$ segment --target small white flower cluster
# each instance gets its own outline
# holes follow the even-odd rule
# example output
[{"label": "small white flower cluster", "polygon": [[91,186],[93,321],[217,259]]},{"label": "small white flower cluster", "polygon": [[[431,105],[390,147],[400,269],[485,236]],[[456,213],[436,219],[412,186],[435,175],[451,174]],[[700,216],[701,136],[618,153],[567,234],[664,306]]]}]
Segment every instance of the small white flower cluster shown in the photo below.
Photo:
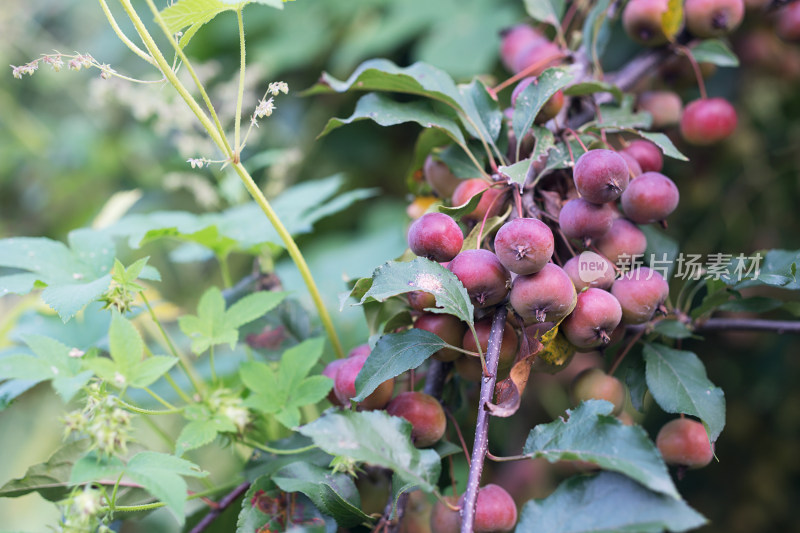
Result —
[{"label": "small white flower cluster", "polygon": [[[274,103],[274,97],[281,93],[288,94],[289,90],[288,84],[282,81],[270,83],[264,97],[259,102],[251,118],[250,122],[251,126],[259,127],[258,121],[257,119],[271,116],[276,107]],[[273,95],[268,98],[266,97],[269,95]]]},{"label": "small white flower cluster", "polygon": [[204,158],[189,158],[186,162],[190,164],[192,169],[199,168],[203,168],[206,164],[206,162]]},{"label": "small white flower cluster", "polygon": [[26,64],[18,66],[11,65],[13,78],[21,79],[25,75],[32,76],[39,67],[40,62],[50,65],[55,72],[60,72],[64,66],[64,59],[68,59],[67,65],[70,70],[78,71],[84,68],[89,68],[93,67],[97,68],[101,71],[100,78],[107,79],[117,72],[107,64],[101,64],[94,59],[90,54],[82,54],[68,55],[57,53],[52,55],[45,55]]}]

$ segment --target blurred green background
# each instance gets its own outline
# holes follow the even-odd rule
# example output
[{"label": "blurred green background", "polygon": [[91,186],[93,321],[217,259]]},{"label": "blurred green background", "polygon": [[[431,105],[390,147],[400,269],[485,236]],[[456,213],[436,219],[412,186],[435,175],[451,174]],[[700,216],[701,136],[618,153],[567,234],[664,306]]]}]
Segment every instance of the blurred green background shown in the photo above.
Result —
[{"label": "blurred green background", "polygon": [[[292,184],[344,172],[349,188],[379,187],[382,195],[318,223],[314,233],[299,240],[348,347],[365,342],[367,330],[358,310],[338,311],[337,294],[345,289],[343,278],[369,275],[374,267],[404,251],[408,202],[406,182],[418,128],[410,125],[384,129],[364,121],[315,140],[330,116],[349,117],[357,96],[343,95],[300,98],[299,91],[312,85],[323,70],[343,79],[364,59],[385,56],[404,66],[420,59],[440,67],[461,81],[483,73],[502,81],[507,75],[498,62],[499,30],[525,18],[521,0],[362,0],[346,2],[300,0],[287,3],[283,12],[251,5],[245,11],[249,63],[245,113],[250,112],[270,81],[286,80],[292,92],[276,98],[277,110],[253,135],[243,158],[270,198]],[[218,166],[193,172],[185,162],[188,157],[217,157],[169,86],[100,79],[97,71],[53,72],[45,66],[32,77],[16,81],[8,68],[0,83],[0,238],[22,235],[64,239],[70,230],[91,224],[115,192],[136,189],[142,194],[130,212],[170,209],[198,212],[216,211],[248,200],[237,178]],[[730,98],[740,113],[736,135],[718,147],[697,149],[674,141],[693,160],[689,163],[669,161],[664,171],[678,183],[682,201],[667,230],[686,253],[749,253],[762,248],[800,249],[798,203],[800,196],[800,47],[777,42],[764,16],[749,15],[734,44],[744,60],[740,69],[719,69],[708,81],[709,94]],[[690,474],[678,484],[689,503],[712,520],[704,532],[800,531],[800,453],[800,342],[786,335],[728,333],[684,344],[703,358],[711,380],[724,389],[728,400],[728,425],[716,447],[720,463]],[[124,74],[154,80],[151,69],[119,43],[94,2],[33,0],[7,2],[0,11],[0,64],[18,65],[50,50],[87,52]],[[58,445],[62,429],[54,422],[63,409],[48,387],[39,386],[0,414],[0,483],[23,474],[27,466],[46,459]],[[234,109],[239,40],[233,15],[225,14],[202,30],[188,47],[227,127]],[[215,263],[173,264],[167,259],[170,247],[160,244],[120,254],[130,259],[150,254],[165,278],[158,288],[166,298],[192,309],[209,280],[221,282]],[[57,519],[55,507],[33,494],[16,500],[0,500],[2,528],[35,531]],[[20,323],[29,329],[34,298],[0,299],[0,347]],[[639,49],[618,31],[606,59],[609,66],[619,65]],[[285,286],[304,299],[305,291],[290,263],[279,262],[277,270]],[[250,273],[249,257],[233,257],[234,279]],[[142,531],[170,530],[171,518],[155,516]],[[643,421],[652,435],[667,417],[655,412]],[[682,91],[685,101],[696,97],[697,90],[687,83]],[[517,423],[517,436],[526,434],[531,425]]]}]

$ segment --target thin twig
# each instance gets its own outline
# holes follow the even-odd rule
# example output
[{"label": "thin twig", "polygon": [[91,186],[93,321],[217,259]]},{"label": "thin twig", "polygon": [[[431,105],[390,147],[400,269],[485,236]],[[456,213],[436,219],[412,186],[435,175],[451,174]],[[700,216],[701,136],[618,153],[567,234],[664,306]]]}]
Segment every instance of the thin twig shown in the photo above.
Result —
[{"label": "thin twig", "polygon": [[475,437],[469,474],[461,512],[462,516],[461,533],[472,533],[478,490],[484,461],[488,446],[488,435],[489,413],[485,405],[492,400],[495,387],[500,348],[507,315],[507,308],[502,304],[497,309],[493,320],[486,358],[489,375],[482,378]]},{"label": "thin twig", "polygon": [[250,482],[243,482],[232,490],[231,492],[221,499],[217,506],[210,511],[189,533],[200,533],[213,523],[214,520],[231,505],[243,494],[250,488],[251,484]]}]

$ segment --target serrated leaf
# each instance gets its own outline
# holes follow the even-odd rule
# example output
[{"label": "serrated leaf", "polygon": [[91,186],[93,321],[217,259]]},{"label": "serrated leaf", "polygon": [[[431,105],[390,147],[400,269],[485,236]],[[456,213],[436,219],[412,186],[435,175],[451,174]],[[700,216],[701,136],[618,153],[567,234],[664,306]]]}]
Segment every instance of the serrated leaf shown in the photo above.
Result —
[{"label": "serrated leaf", "polygon": [[436,208],[438,212],[446,214],[457,221],[466,215],[473,212],[482,198],[484,194],[488,189],[488,182],[487,184],[487,188],[473,195],[468,201],[461,205],[457,206],[448,206],[440,205]]},{"label": "serrated leaf", "polygon": [[679,243],[652,225],[640,225],[639,228],[646,236],[647,244],[645,252],[645,257],[649,263],[650,267],[658,272],[667,280],[671,279],[677,263],[676,260],[679,253]]},{"label": "serrated leaf", "polygon": [[25,294],[39,286],[46,286],[46,291],[42,295],[45,302],[57,311],[62,320],[66,322],[86,305],[101,295],[108,287],[111,280],[109,273],[113,264],[115,248],[112,240],[99,232],[87,229],[72,231],[68,236],[69,247],[60,242],[44,238],[19,237],[0,240],[0,267],[7,267],[27,271],[0,277],[0,297],[10,293]]},{"label": "serrated leaf", "polygon": [[633,109],[633,103],[631,99],[627,98],[619,105],[604,104],[599,106],[598,119],[580,128],[583,130],[589,127],[599,130],[611,130],[615,129],[624,130],[643,128],[646,129],[651,127],[652,121],[652,115],[646,112],[635,112]]},{"label": "serrated leaf", "polygon": [[214,416],[213,418],[202,420],[191,421],[182,429],[176,441],[175,448],[176,455],[181,456],[188,451],[201,447],[212,442],[216,437],[218,433],[225,432],[235,432],[237,428],[229,418],[224,416]]},{"label": "serrated leaf", "polygon": [[603,533],[616,532],[639,533],[681,532],[696,528],[706,523],[706,519],[687,505],[683,500],[650,491],[625,476],[610,472],[604,472],[594,476],[579,476],[564,481],[553,494],[542,500],[531,500],[523,506],[516,531],[534,531],[541,533]]},{"label": "serrated leaf", "polygon": [[58,501],[64,498],[69,491],[68,481],[74,464],[85,452],[88,447],[88,440],[79,440],[67,444],[58,449],[46,462],[29,467],[23,477],[10,480],[0,488],[0,497],[18,497],[33,492],[37,492],[44,498],[50,501]]},{"label": "serrated leaf", "polygon": [[536,20],[555,27],[559,27],[565,10],[565,0],[524,0],[525,9],[529,16]]},{"label": "serrated leaf", "polygon": [[697,356],[692,352],[676,350],[660,344],[646,344],[643,351],[646,364],[647,385],[654,399],[663,410],[669,413],[682,413],[698,417],[705,424],[711,443],[716,441],[725,424],[725,401],[723,391],[707,379],[705,367]]},{"label": "serrated leaf", "polygon": [[757,252],[748,257],[743,254],[731,258],[725,273],[721,276],[721,280],[737,289],[763,285],[778,287],[791,290],[800,290],[800,280],[797,276],[797,266],[800,261],[800,250],[785,250],[775,249],[766,251]]},{"label": "serrated leaf", "polygon": [[357,395],[352,399],[358,402],[362,401],[384,382],[420,365],[434,353],[448,345],[439,336],[421,329],[413,328],[402,332],[385,334],[379,339],[356,378],[355,384]]},{"label": "serrated leaf", "polygon": [[509,166],[499,166],[498,171],[505,176],[509,178],[512,183],[516,183],[521,187],[523,186],[529,170],[534,159],[524,159]]},{"label": "serrated leaf", "polygon": [[289,294],[285,292],[261,291],[257,291],[242,298],[232,305],[227,310],[225,314],[226,325],[233,328],[238,328],[261,317],[265,314],[279,305],[286,297]]},{"label": "serrated leaf", "polygon": [[301,492],[307,496],[321,512],[333,517],[340,527],[352,527],[364,523],[371,523],[372,519],[360,510],[361,503],[360,496],[353,480],[347,474],[333,474],[330,470],[305,462],[295,462],[282,468],[273,475],[272,479],[279,488],[286,492]]},{"label": "serrated leaf", "polygon": [[[242,499],[241,508],[237,520],[236,533],[251,533],[259,531],[286,531],[286,512],[282,505],[285,495],[268,476],[264,475],[254,480]],[[295,513],[292,519],[291,531],[307,533],[324,533],[336,530],[336,523],[330,518],[326,520],[314,504],[303,495],[296,495],[294,506]]]},{"label": "serrated leaf", "polygon": [[177,358],[170,356],[153,356],[142,361],[129,371],[130,386],[140,388],[148,387],[164,375],[178,362]]},{"label": "serrated leaf", "polygon": [[118,372],[129,380],[134,367],[141,362],[144,349],[144,344],[141,336],[132,323],[118,312],[114,312],[109,330],[109,348],[111,359],[114,361],[117,373]]},{"label": "serrated leaf", "polygon": [[698,63],[710,63],[722,67],[739,67],[739,59],[726,43],[717,39],[707,39],[702,41],[691,49],[692,54]]},{"label": "serrated leaf", "polygon": [[571,96],[582,96],[602,92],[607,92],[613,94],[616,99],[621,101],[623,97],[622,91],[614,84],[598,80],[591,80],[575,84],[564,89],[563,91],[564,95]]},{"label": "serrated leaf", "polygon": [[374,93],[370,93],[360,98],[352,115],[348,119],[333,118],[329,120],[325,128],[317,137],[319,139],[334,130],[342,126],[363,120],[371,120],[382,126],[391,126],[404,123],[414,122],[425,128],[438,128],[447,134],[452,141],[462,144],[466,142],[457,122],[448,116],[453,112],[446,108],[438,107],[428,101],[398,102],[384,95]]},{"label": "serrated leaf", "polygon": [[243,5],[253,2],[283,10],[283,0],[180,0],[161,11],[161,15],[171,33],[176,33],[185,28],[190,28],[183,33],[179,43],[181,47],[185,47],[198,30],[205,24],[211,21],[218,15],[226,11],[234,11]]},{"label": "serrated leaf", "polygon": [[498,152],[495,142],[498,138],[502,126],[503,116],[497,101],[491,97],[485,85],[478,79],[474,79],[471,83],[458,86],[461,106],[469,120],[465,120],[462,116],[462,124],[473,136],[483,139]]},{"label": "serrated leaf", "polygon": [[380,301],[384,301],[390,297],[417,290],[431,293],[435,297],[437,308],[428,311],[454,315],[467,324],[473,324],[473,316],[474,308],[463,285],[454,274],[436,262],[423,258],[418,258],[406,263],[388,262],[376,269],[373,273],[373,282],[370,288],[361,299],[362,304],[370,298]]},{"label": "serrated leaf", "polygon": [[575,74],[571,69],[564,67],[554,67],[546,70],[540,75],[536,84],[529,84],[517,98],[512,119],[512,128],[517,137],[516,158],[518,160],[524,135],[532,125],[540,110],[550,98],[559,90],[567,86],[573,81]]},{"label": "serrated leaf", "polygon": [[435,451],[415,448],[410,438],[411,425],[404,419],[393,417],[382,411],[366,411],[362,412],[329,410],[322,417],[297,429],[301,434],[311,437],[316,445],[332,455],[339,455],[391,469],[404,482],[416,484],[423,491],[432,492],[438,480],[441,468],[441,460]]},{"label": "serrated leaf", "polygon": [[757,297],[744,298],[729,300],[718,307],[718,310],[736,312],[746,312],[763,313],[780,308],[784,304],[779,300],[772,298],[756,296]]},{"label": "serrated leaf", "polygon": [[578,460],[591,462],[606,470],[616,471],[637,481],[651,490],[679,499],[679,495],[660,454],[644,430],[638,426],[626,426],[612,415],[613,405],[605,400],[588,400],[572,410],[567,410],[568,419],[538,425],[530,432],[522,452],[535,458],[544,458],[552,463],[562,460]]}]

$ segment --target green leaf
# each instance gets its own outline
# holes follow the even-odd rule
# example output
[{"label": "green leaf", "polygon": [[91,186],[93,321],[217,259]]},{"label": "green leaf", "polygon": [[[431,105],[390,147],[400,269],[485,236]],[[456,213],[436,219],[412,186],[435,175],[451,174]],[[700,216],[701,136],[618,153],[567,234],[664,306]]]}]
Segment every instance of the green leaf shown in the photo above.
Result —
[{"label": "green leaf", "polygon": [[748,298],[741,298],[727,301],[718,307],[718,310],[736,312],[748,312],[763,313],[777,309],[783,306],[783,302],[773,298],[757,296]]},{"label": "green leaf", "polygon": [[332,379],[322,376],[306,377],[321,356],[325,340],[318,337],[306,340],[284,352],[281,358],[277,373],[266,363],[250,361],[243,363],[240,368],[240,376],[245,386],[254,393],[245,400],[245,406],[251,407],[266,414],[274,414],[277,420],[289,428],[295,428],[300,422],[300,407],[318,402],[325,398],[333,384]]},{"label": "green leaf", "polygon": [[638,135],[654,143],[661,149],[665,156],[682,161],[688,161],[688,158],[676,148],[668,136],[659,132],[649,132],[632,129],[627,131],[629,131]]},{"label": "green leaf", "polygon": [[213,418],[191,421],[182,429],[176,441],[175,450],[176,455],[181,456],[188,451],[201,447],[212,442],[216,437],[218,433],[235,432],[237,428],[229,418],[225,416],[214,416]]},{"label": "green leaf", "polygon": [[42,299],[57,312],[63,321],[67,321],[86,305],[100,296],[108,287],[111,281],[110,273],[115,253],[114,243],[110,238],[95,230],[83,229],[71,232],[68,237],[69,247],[60,242],[44,238],[19,237],[0,240],[0,266],[27,271],[0,277],[0,297],[10,293],[26,294],[38,286],[46,286]]},{"label": "green leaf", "polygon": [[797,277],[797,266],[800,261],[800,250],[783,250],[775,249],[754,253],[750,258],[743,255],[731,257],[726,273],[722,276],[721,280],[737,289],[765,285],[792,290],[800,290],[800,281]]},{"label": "green leaf", "polygon": [[69,479],[69,483],[74,484],[79,484],[102,479],[115,479],[125,472],[125,466],[119,458],[99,456],[96,452],[92,451],[74,463]]},{"label": "green leaf", "polygon": [[632,98],[625,98],[619,105],[605,104],[599,106],[598,117],[603,117],[581,127],[582,131],[588,127],[600,130],[611,130],[613,129],[624,130],[640,128],[650,128],[652,121],[652,116],[646,112],[635,112],[633,109],[633,102]]},{"label": "green leaf", "polygon": [[594,63],[599,63],[599,58],[602,57],[611,35],[611,22],[607,16],[610,0],[598,0],[594,5],[585,19],[582,32],[583,36],[583,49],[587,57],[591,58]]},{"label": "green leaf", "polygon": [[58,501],[66,497],[69,491],[68,481],[74,464],[85,452],[88,447],[88,440],[79,440],[64,445],[60,448],[45,462],[29,467],[23,477],[10,480],[0,488],[0,497],[18,497],[33,492],[37,492],[44,498],[50,501]]},{"label": "green leaf", "polygon": [[164,375],[178,362],[177,358],[170,356],[153,356],[142,361],[129,371],[130,379],[129,385],[136,388],[141,388],[148,387]]},{"label": "green leaf", "polygon": [[692,54],[697,62],[702,63],[711,63],[720,67],[739,67],[739,59],[726,43],[717,39],[707,39],[702,41],[691,49]]},{"label": "green leaf", "polygon": [[645,252],[645,257],[649,263],[651,268],[657,271],[668,281],[672,278],[679,252],[679,243],[652,225],[640,225],[639,228],[645,235],[647,240],[647,246]]},{"label": "green leaf", "polygon": [[680,496],[658,451],[642,428],[638,426],[626,426],[612,415],[613,405],[605,400],[590,400],[581,404],[573,410],[567,410],[568,421],[561,419],[550,423],[537,425],[530,433],[523,449],[524,454],[533,454],[533,458],[543,457],[552,463],[562,460],[578,460],[591,462],[606,470],[616,471],[637,481],[651,490],[679,499]]},{"label": "green leaf", "polygon": [[428,311],[451,314],[468,324],[473,324],[473,315],[474,309],[467,292],[463,285],[454,274],[434,261],[423,258],[418,258],[406,263],[388,262],[376,269],[373,273],[373,284],[361,299],[362,305],[369,297],[381,302],[391,297],[409,292],[419,290],[431,293],[435,296],[437,308]]},{"label": "green leaf", "polygon": [[616,99],[621,101],[623,97],[622,91],[614,84],[597,80],[591,80],[578,83],[564,89],[563,93],[568,96],[583,96],[603,92],[611,93]]},{"label": "green leaf", "polygon": [[441,466],[439,455],[433,450],[416,449],[410,439],[411,424],[401,418],[393,417],[382,411],[368,411],[362,412],[329,410],[322,417],[297,429],[301,434],[311,437],[316,445],[332,455],[342,456],[392,469],[399,478],[408,483],[413,483],[426,492],[432,492],[439,477]]},{"label": "green leaf", "polygon": [[352,115],[348,119],[333,118],[329,120],[324,130],[318,135],[318,139],[344,125],[363,120],[371,120],[382,126],[391,126],[404,123],[414,122],[425,128],[438,128],[447,134],[452,141],[462,144],[466,142],[457,122],[450,117],[452,111],[433,102],[417,101],[403,103],[393,100],[387,96],[375,93],[370,93],[360,98]]},{"label": "green leaf", "polygon": [[272,476],[272,480],[282,490],[286,492],[301,492],[307,496],[321,512],[334,518],[340,527],[352,527],[364,523],[369,523],[373,520],[360,510],[361,503],[360,496],[353,480],[346,474],[333,474],[328,469],[304,462],[295,462],[282,468]]},{"label": "green leaf", "polygon": [[357,395],[352,399],[358,402],[362,401],[384,382],[420,365],[434,353],[447,346],[445,342],[435,334],[415,328],[398,333],[390,333],[382,336],[376,344],[358,375],[355,383]]},{"label": "green leaf", "polygon": [[555,27],[559,27],[565,11],[565,0],[524,0],[525,8],[529,16],[538,21]]},{"label": "green leaf", "polygon": [[528,85],[517,98],[512,119],[512,127],[517,137],[516,157],[518,160],[524,135],[532,125],[540,110],[550,98],[559,90],[567,86],[573,81],[575,73],[566,67],[554,67],[546,70],[538,77],[538,83]]},{"label": "green leaf", "polygon": [[473,212],[482,198],[483,194],[489,189],[487,188],[471,197],[467,202],[459,206],[452,206],[452,207],[440,205],[436,208],[438,212],[446,214],[457,221],[466,215]]},{"label": "green leaf", "polygon": [[338,80],[327,73],[323,73],[319,82],[309,90],[305,91],[304,95],[335,92],[342,93],[350,90],[395,92],[422,96],[446,103],[457,109],[461,108],[460,102],[461,96],[455,83],[449,75],[433,66],[418,62],[406,68],[399,67],[391,61],[384,59],[373,59],[364,62],[358,66],[348,79],[343,81]]},{"label": "green leaf", "polygon": [[[285,496],[268,475],[264,475],[255,479],[243,498],[237,522],[236,533],[252,533],[260,531],[287,531],[285,521],[286,513],[282,503]],[[330,519],[326,521],[314,504],[303,495],[295,496],[293,523],[289,531],[308,533],[323,533],[336,530],[336,524]]]},{"label": "green leaf", "polygon": [[641,344],[637,344],[633,349],[635,353],[631,353],[622,362],[616,373],[625,382],[628,387],[632,406],[639,412],[644,412],[645,395],[648,391],[647,387],[645,363],[641,354]]},{"label": "green leaf", "polygon": [[461,250],[475,249],[480,248],[478,241],[479,233],[481,237],[481,240],[485,242],[486,238],[492,236],[495,231],[507,220],[513,210],[513,206],[510,203],[505,213],[487,219],[482,232],[481,229],[480,224],[476,224],[464,239]]},{"label": "green leaf", "polygon": [[673,319],[664,319],[666,320],[661,320],[655,323],[654,327],[654,331],[669,338],[682,339],[692,337],[693,333],[684,323]]},{"label": "green leaf", "polygon": [[185,514],[184,510],[187,498],[187,486],[183,476],[196,477],[205,477],[209,473],[201,471],[195,464],[171,455],[148,451],[139,453],[130,459],[125,470],[126,476],[140,484],[151,494],[163,502],[173,513],[178,521],[182,526],[185,519]]},{"label": "green leaf", "polygon": [[212,346],[220,344],[229,344],[232,350],[239,338],[238,328],[261,317],[268,311],[274,308],[286,297],[286,293],[263,291],[246,296],[233,305],[226,312],[224,299],[218,287],[212,286],[204,293],[198,305],[198,312],[197,316],[189,315],[178,318],[179,326],[184,333],[192,339],[192,350],[195,354],[200,355]]},{"label": "green leaf", "polygon": [[561,483],[554,493],[542,500],[531,500],[523,506],[516,531],[534,531],[538,533],[603,533],[616,532],[639,533],[683,532],[699,527],[707,522],[704,517],[689,507],[683,500],[650,491],[624,476],[610,472],[604,472],[594,476],[584,476],[574,477]]},{"label": "green leaf", "polygon": [[697,356],[692,352],[676,350],[660,344],[645,344],[644,349],[647,384],[652,396],[662,409],[669,413],[682,413],[698,417],[705,424],[711,443],[716,441],[725,424],[725,401],[723,391],[707,379],[705,367]]},{"label": "green leaf", "polygon": [[161,11],[161,15],[167,25],[170,32],[174,34],[185,28],[189,27],[180,40],[180,46],[185,47],[197,31],[205,24],[211,21],[218,15],[226,11],[235,11],[242,5],[253,2],[283,10],[283,0],[240,0],[236,1],[226,0],[180,0]]},{"label": "green leaf", "polygon": [[524,159],[509,166],[499,166],[497,171],[509,178],[512,183],[516,183],[521,187],[523,186],[529,170],[534,159]]},{"label": "green leaf", "polygon": [[114,311],[109,331],[109,345],[110,355],[115,364],[115,369],[129,381],[131,376],[132,370],[141,362],[144,349],[144,343],[139,333],[131,322],[119,313]]},{"label": "green leaf", "polygon": [[462,124],[473,136],[483,139],[497,151],[495,144],[502,128],[503,116],[498,103],[489,93],[486,86],[478,79],[474,79],[471,83],[464,85],[459,85],[460,99],[461,105],[468,119],[462,118]]}]

